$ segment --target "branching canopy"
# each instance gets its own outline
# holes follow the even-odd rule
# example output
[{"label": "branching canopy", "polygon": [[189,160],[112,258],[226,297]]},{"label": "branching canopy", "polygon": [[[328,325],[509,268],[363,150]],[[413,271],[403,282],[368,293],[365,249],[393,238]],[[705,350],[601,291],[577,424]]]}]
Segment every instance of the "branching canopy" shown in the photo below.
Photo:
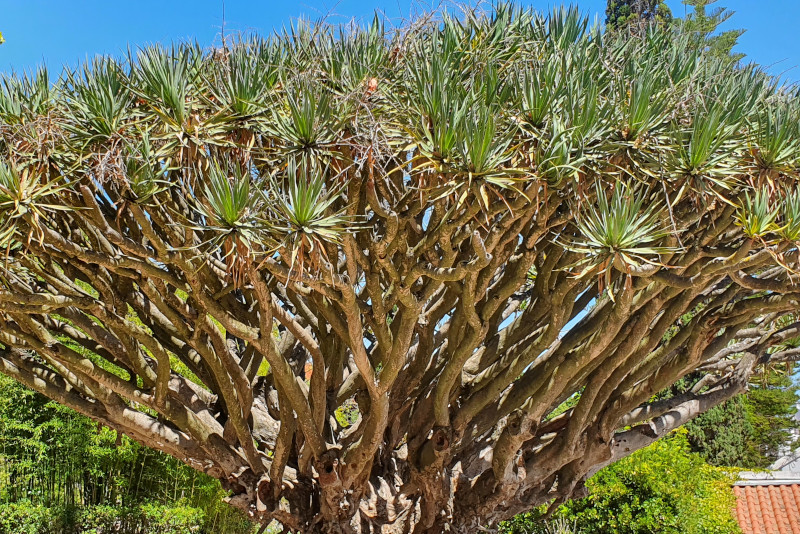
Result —
[{"label": "branching canopy", "polygon": [[[566,499],[598,468],[643,446],[701,412],[742,391],[758,365],[798,359],[798,246],[800,227],[798,94],[754,67],[737,66],[696,49],[694,37],[655,27],[633,38],[603,34],[572,8],[545,14],[500,4],[490,12],[428,15],[390,31],[378,18],[367,28],[301,24],[268,39],[249,37],[210,52],[191,44],[143,48],[123,61],[103,57],[51,81],[46,71],[3,79],[0,106],[0,371],[96,420],[219,478],[232,493],[230,501],[264,522],[275,518],[296,532],[472,532],[538,504]],[[690,373],[700,379],[691,391],[665,399],[653,396]]]}]

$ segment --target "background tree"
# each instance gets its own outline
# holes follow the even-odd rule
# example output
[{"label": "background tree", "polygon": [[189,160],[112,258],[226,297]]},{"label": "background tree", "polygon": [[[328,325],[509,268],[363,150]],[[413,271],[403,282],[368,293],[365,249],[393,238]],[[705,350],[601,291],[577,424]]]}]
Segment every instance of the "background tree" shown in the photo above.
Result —
[{"label": "background tree", "polygon": [[606,25],[609,30],[618,30],[628,27],[632,24],[648,24],[652,22],[667,24],[672,20],[672,12],[664,0],[608,0],[608,4],[606,10]]},{"label": "background tree", "polygon": [[[588,476],[744,390],[756,366],[798,357],[786,340],[798,337],[796,283],[800,214],[797,94],[758,70],[698,52],[687,35],[652,26],[638,38],[591,33],[577,9],[558,9],[547,15],[502,4],[490,12],[432,15],[391,33],[377,20],[368,28],[300,24],[267,41],[255,37],[209,54],[192,45],[143,48],[123,63],[100,58],[51,82],[46,71],[5,79],[0,97],[0,240],[5,253],[0,281],[0,370],[111,428],[221,480],[234,504],[262,523],[276,518],[294,532],[470,532],[545,502],[556,506],[579,490]],[[701,373],[702,386],[662,400],[653,396],[691,373]]]},{"label": "background tree", "polygon": [[683,21],[687,31],[695,34],[695,39],[700,47],[707,49],[709,53],[721,58],[729,57],[734,61],[738,61],[746,56],[739,53],[735,54],[731,51],[736,46],[738,39],[746,31],[741,29],[727,30],[717,34],[717,29],[734,15],[734,12],[723,7],[716,7],[709,12],[706,8],[717,2],[717,0],[684,0],[684,4],[694,9]]},{"label": "background tree", "polygon": [[688,439],[693,449],[704,457],[707,461],[713,465],[732,467],[752,468],[754,463],[753,450],[751,446],[754,431],[746,396],[740,395],[712,409],[685,425],[688,432]]},{"label": "background tree", "polygon": [[2,375],[0,379],[0,534],[34,533],[69,534],[103,531],[115,524],[125,525],[124,533],[157,532],[164,534],[177,534],[199,529],[209,533],[246,534],[253,531],[252,525],[236,510],[225,505],[220,500],[225,494],[216,480],[194,470],[170,456],[149,449],[37,393]]},{"label": "background tree", "polygon": [[692,449],[713,465],[746,469],[766,469],[783,455],[789,454],[796,445],[792,432],[798,425],[794,418],[798,400],[797,387],[787,375],[770,373],[752,385],[750,391],[712,409],[686,425],[688,439]]}]

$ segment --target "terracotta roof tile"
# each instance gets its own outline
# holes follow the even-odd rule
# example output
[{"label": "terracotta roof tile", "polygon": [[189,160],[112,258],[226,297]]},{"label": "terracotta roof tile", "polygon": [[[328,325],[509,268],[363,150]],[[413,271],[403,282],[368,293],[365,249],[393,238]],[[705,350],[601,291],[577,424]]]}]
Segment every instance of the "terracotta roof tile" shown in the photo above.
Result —
[{"label": "terracotta roof tile", "polygon": [[800,534],[800,484],[784,484],[777,483],[748,486],[734,486],[734,492],[737,498],[736,513],[736,518],[744,534]]},{"label": "terracotta roof tile", "polygon": [[786,501],[791,502],[787,519],[790,527],[790,532],[800,532],[800,506],[798,506],[798,500],[797,498],[800,494],[800,489],[797,484],[790,486],[781,486],[782,492]]}]

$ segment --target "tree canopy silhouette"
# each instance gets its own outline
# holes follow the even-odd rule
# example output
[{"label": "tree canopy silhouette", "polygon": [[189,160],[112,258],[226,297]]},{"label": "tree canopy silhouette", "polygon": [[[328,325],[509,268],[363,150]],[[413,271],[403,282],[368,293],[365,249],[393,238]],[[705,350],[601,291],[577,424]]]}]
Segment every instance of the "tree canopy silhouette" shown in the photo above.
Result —
[{"label": "tree canopy silhouette", "polygon": [[654,22],[664,24],[672,21],[672,13],[665,0],[608,0],[606,11],[606,26],[612,30],[616,30],[623,29],[633,24],[646,26]]},{"label": "tree canopy silhouette", "polygon": [[[298,24],[271,38],[248,37],[209,52],[191,44],[142,48],[122,62],[102,56],[52,82],[45,71],[5,78],[0,93],[0,370],[28,386],[224,482],[233,504],[263,523],[277,518],[291,532],[472,532],[543,503],[557,504],[577,492],[591,473],[657,439],[696,415],[742,391],[757,365],[798,358],[798,246],[800,226],[798,94],[752,66],[742,68],[695,45],[696,39],[673,28],[653,27],[632,38],[593,30],[575,8],[542,13],[501,4],[489,11],[429,14],[391,30],[378,18],[368,27]],[[694,388],[666,399],[653,397],[686,374],[705,374]]]}]

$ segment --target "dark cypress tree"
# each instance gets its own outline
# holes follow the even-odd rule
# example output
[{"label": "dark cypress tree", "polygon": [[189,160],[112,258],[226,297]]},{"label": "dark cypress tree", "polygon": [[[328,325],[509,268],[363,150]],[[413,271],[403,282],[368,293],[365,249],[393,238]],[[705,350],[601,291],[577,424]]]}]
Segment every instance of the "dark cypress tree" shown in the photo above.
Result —
[{"label": "dark cypress tree", "polygon": [[611,31],[628,27],[632,24],[638,24],[654,22],[665,23],[671,22],[672,18],[671,11],[664,0],[608,0],[606,12],[606,25]]}]

